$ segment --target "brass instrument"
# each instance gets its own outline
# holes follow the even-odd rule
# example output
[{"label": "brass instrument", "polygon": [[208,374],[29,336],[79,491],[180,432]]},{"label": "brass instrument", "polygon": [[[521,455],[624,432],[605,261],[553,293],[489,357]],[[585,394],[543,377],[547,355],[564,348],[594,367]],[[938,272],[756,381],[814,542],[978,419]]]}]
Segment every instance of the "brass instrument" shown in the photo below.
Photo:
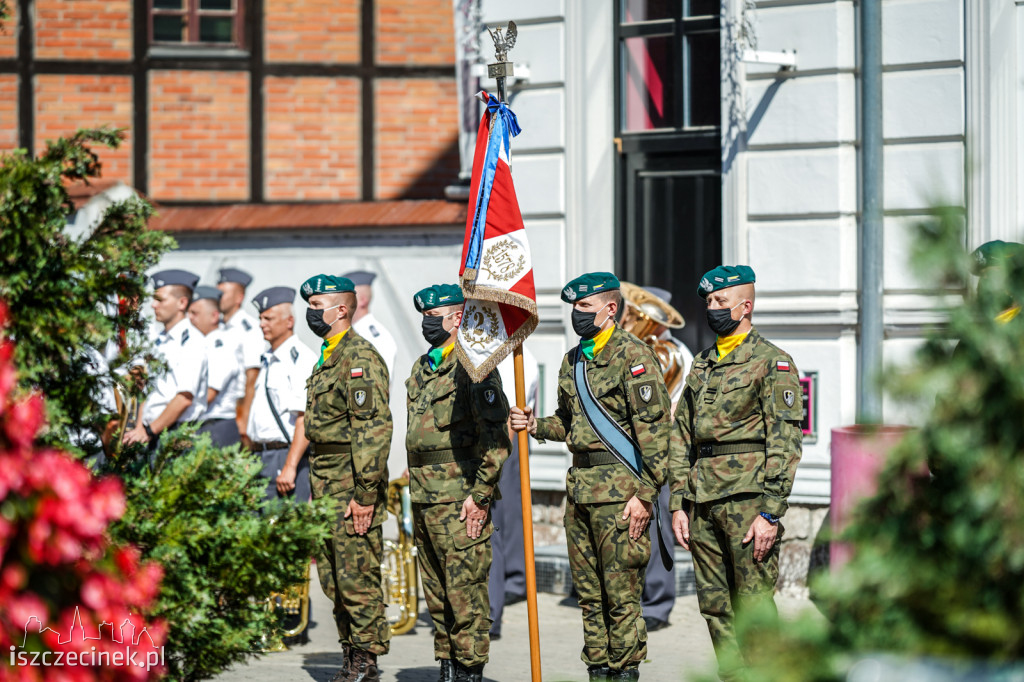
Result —
[{"label": "brass instrument", "polygon": [[279,593],[272,593],[267,599],[267,609],[271,611],[282,610],[285,616],[298,616],[299,620],[298,624],[292,628],[269,635],[264,634],[261,639],[261,652],[278,652],[288,650],[288,646],[284,643],[284,638],[296,637],[302,634],[308,626],[310,598],[309,591],[309,563],[307,559],[305,567],[305,577],[301,582],[291,586]]},{"label": "brass instrument", "polygon": [[417,552],[414,542],[409,482],[406,477],[390,481],[387,491],[387,508],[398,520],[398,541],[385,540],[382,565],[382,588],[392,635],[399,635],[409,632],[415,625],[418,615],[419,593],[418,589]]},{"label": "brass instrument", "polygon": [[685,324],[681,314],[670,305],[642,287],[626,282],[621,282],[621,289],[624,305],[620,326],[648,344],[658,357],[667,389],[671,395],[684,379],[686,360],[678,344],[673,340],[660,338],[660,334],[665,328],[672,329],[682,328]]}]

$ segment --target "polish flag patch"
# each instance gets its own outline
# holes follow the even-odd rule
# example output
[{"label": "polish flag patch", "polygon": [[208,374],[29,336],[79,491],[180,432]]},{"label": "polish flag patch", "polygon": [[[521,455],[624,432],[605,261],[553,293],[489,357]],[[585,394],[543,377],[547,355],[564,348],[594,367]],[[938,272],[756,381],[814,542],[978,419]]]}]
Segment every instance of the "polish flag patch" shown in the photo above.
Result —
[{"label": "polish flag patch", "polygon": [[790,363],[787,361],[777,361],[777,370],[786,372],[790,371]]},{"label": "polish flag patch", "polygon": [[360,366],[360,368],[355,368],[351,369],[351,378],[359,378],[363,376],[363,370]]},{"label": "polish flag patch", "polygon": [[642,375],[646,373],[646,369],[644,364],[640,364],[630,368],[631,373],[633,377],[637,377]]}]

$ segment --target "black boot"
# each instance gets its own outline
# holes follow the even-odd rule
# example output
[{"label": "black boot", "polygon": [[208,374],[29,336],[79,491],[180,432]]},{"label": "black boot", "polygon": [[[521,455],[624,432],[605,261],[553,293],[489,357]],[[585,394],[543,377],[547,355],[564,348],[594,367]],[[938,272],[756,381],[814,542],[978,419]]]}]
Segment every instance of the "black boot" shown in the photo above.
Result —
[{"label": "black boot", "polygon": [[484,665],[482,664],[475,666],[466,666],[457,661],[454,662],[455,671],[455,675],[452,682],[482,682]]},{"label": "black boot", "polygon": [[342,643],[342,649],[343,659],[341,668],[339,669],[331,679],[330,682],[344,682],[348,675],[350,664],[350,660],[351,650],[350,645],[346,643]]},{"label": "black boot", "polygon": [[605,682],[608,680],[612,670],[606,665],[593,665],[588,667],[588,673],[590,682]]},{"label": "black boot", "polygon": [[611,671],[607,679],[610,681],[634,681],[639,679],[639,671],[638,667],[630,667],[617,671]]},{"label": "black boot", "polygon": [[377,655],[367,651],[353,647],[351,650],[351,659],[348,677],[345,678],[345,682],[379,682],[380,678],[377,663]]},{"label": "black boot", "polygon": [[455,668],[452,661],[448,659],[440,659],[440,675],[437,682],[454,682]]}]

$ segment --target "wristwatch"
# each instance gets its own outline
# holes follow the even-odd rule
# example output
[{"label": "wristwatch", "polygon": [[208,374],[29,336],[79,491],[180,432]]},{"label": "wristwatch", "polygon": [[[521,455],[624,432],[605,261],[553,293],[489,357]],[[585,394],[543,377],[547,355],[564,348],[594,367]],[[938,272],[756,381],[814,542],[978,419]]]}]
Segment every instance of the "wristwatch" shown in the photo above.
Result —
[{"label": "wristwatch", "polygon": [[144,430],[147,435],[152,441],[156,436],[149,423],[144,422],[143,425]]},{"label": "wristwatch", "polygon": [[473,496],[474,500],[478,506],[484,507],[488,506],[491,502],[491,497],[488,495],[480,495],[474,494]]},{"label": "wristwatch", "polygon": [[780,517],[774,515],[767,512],[760,512],[760,516],[765,519],[770,523],[774,525],[778,523],[780,519]]}]

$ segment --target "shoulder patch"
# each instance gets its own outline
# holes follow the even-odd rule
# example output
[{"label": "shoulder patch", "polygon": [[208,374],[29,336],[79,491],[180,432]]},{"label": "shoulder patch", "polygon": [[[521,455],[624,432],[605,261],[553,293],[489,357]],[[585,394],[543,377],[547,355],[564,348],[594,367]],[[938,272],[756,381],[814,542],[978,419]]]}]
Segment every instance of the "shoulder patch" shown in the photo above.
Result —
[{"label": "shoulder patch", "polygon": [[361,366],[356,368],[352,368],[350,374],[351,378],[361,378],[363,375],[363,369]]},{"label": "shoulder patch", "polygon": [[374,325],[370,325],[369,330],[374,337],[379,337],[380,333]]},{"label": "shoulder patch", "polygon": [[780,360],[776,362],[776,370],[784,372],[789,372],[791,368],[790,363],[785,360]]},{"label": "shoulder patch", "polygon": [[252,326],[247,320],[243,319],[242,318],[241,323],[243,327],[247,332],[251,330]]},{"label": "shoulder patch", "polygon": [[189,337],[189,332],[186,328],[186,330],[184,330],[182,334],[181,345],[183,345],[188,341]]},{"label": "shoulder patch", "polygon": [[488,388],[484,390],[484,398],[488,405],[493,405],[497,397],[496,390]]},{"label": "shoulder patch", "polygon": [[293,364],[296,363],[299,357],[299,352],[297,348],[293,347],[290,352],[290,356],[293,362]]},{"label": "shoulder patch", "polygon": [[644,375],[647,371],[645,364],[641,363],[631,367],[630,370],[631,375],[635,378]]}]

